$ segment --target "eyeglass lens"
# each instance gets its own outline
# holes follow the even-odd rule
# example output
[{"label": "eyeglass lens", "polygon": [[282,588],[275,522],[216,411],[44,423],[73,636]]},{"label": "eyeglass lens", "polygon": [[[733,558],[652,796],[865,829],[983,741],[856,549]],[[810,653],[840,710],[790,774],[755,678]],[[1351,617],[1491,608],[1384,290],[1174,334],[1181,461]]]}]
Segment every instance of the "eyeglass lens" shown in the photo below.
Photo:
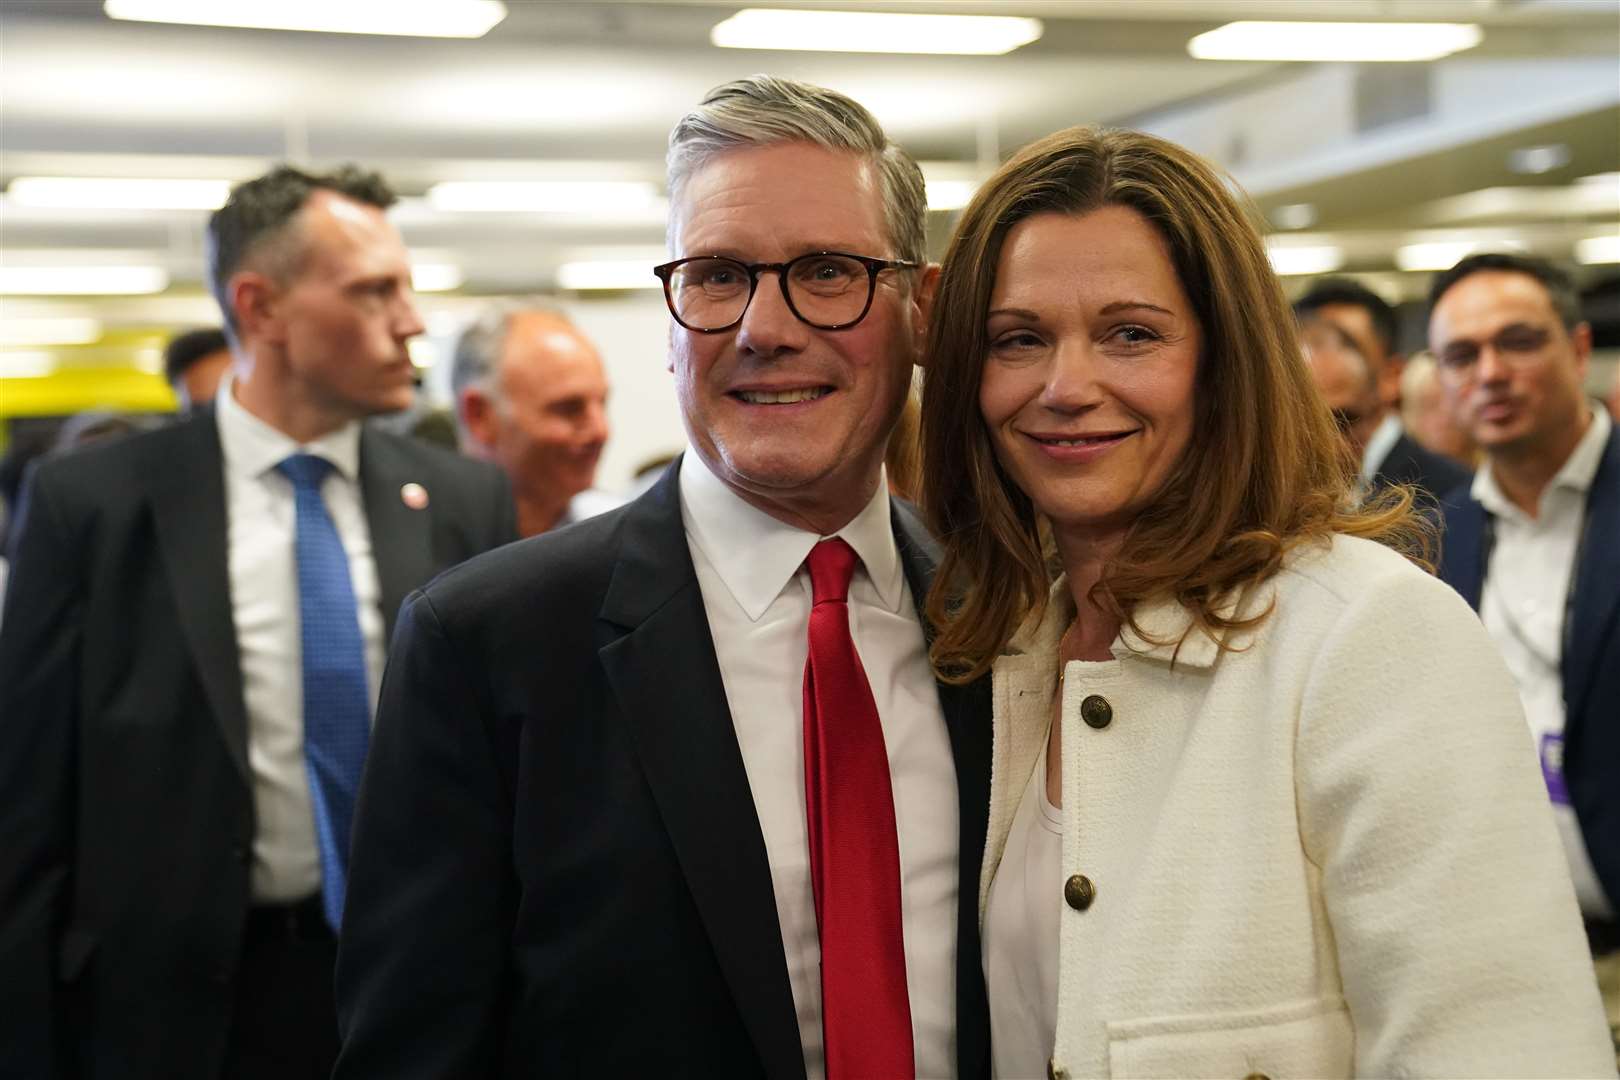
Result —
[{"label": "eyeglass lens", "polygon": [[1472,371],[1486,345],[1490,346],[1502,360],[1510,364],[1522,363],[1545,347],[1552,334],[1545,328],[1514,324],[1504,329],[1484,345],[1471,341],[1453,341],[1435,355],[1442,369],[1457,373]]},{"label": "eyeglass lens", "polygon": [[[786,264],[781,277],[791,309],[800,319],[816,327],[836,327],[859,319],[869,302],[873,281],[867,266],[856,259],[834,254],[817,254],[797,257]],[[700,257],[686,261],[670,272],[668,293],[675,314],[686,325],[700,329],[718,329],[740,321],[754,291],[747,265],[723,257]]]}]

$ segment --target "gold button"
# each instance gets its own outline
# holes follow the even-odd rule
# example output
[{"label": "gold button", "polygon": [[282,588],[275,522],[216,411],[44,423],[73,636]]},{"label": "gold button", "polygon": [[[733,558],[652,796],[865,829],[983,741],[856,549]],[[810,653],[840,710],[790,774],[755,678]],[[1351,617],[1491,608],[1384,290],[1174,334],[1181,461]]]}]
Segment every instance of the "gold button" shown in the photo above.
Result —
[{"label": "gold button", "polygon": [[1087,725],[1094,729],[1102,729],[1107,727],[1111,722],[1113,715],[1110,703],[1102,696],[1093,694],[1083,698],[1080,709],[1082,718]]},{"label": "gold button", "polygon": [[1095,899],[1096,890],[1091,880],[1087,876],[1077,874],[1067,879],[1064,888],[1064,897],[1069,906],[1078,911],[1083,911],[1089,908]]},{"label": "gold button", "polygon": [[1257,1072],[1251,1072],[1244,1077],[1244,1080],[1270,1080],[1270,1077],[1265,1074]]}]

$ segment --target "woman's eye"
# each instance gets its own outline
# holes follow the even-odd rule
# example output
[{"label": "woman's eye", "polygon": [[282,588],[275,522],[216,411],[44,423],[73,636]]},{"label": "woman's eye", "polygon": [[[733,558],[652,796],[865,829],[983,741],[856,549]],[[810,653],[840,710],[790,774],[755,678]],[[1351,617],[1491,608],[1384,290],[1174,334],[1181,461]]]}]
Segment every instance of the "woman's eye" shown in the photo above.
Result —
[{"label": "woman's eye", "polygon": [[1159,336],[1145,327],[1134,325],[1119,327],[1112,336],[1117,340],[1129,345],[1145,344],[1157,340]]},{"label": "woman's eye", "polygon": [[992,347],[999,350],[1013,350],[1037,347],[1040,343],[1040,339],[1034,334],[1027,332],[1014,332],[1002,336],[993,341]]}]

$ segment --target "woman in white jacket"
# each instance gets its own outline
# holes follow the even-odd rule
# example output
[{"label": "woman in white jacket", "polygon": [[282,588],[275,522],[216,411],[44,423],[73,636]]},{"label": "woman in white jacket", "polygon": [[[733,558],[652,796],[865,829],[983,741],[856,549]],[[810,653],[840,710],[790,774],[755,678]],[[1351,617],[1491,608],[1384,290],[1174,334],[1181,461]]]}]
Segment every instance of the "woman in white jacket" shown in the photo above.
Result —
[{"label": "woman in white jacket", "polygon": [[1072,128],[1027,147],[987,182],[966,212],[943,262],[923,397],[924,500],[945,546],[933,596],[933,661],[945,677],[964,681],[992,672],[995,728],[990,825],[979,900],[998,1076],[1614,1076],[1614,1061],[1567,873],[1512,682],[1468,606],[1421,567],[1427,528],[1404,492],[1359,510],[1331,422],[1300,357],[1291,315],[1257,232],[1220,177],[1196,155],[1146,135]]}]

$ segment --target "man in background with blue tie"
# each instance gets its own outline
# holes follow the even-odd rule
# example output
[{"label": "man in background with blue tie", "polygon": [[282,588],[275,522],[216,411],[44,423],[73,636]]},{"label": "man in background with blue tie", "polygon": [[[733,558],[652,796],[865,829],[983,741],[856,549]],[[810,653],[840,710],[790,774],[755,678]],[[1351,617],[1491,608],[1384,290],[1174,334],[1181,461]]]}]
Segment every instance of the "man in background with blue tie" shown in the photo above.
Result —
[{"label": "man in background with blue tie", "polygon": [[383,213],[395,199],[381,177],[349,167],[318,176],[284,166],[238,187],[209,223],[209,277],[233,343],[235,367],[210,409],[171,428],[45,464],[25,495],[0,645],[0,1076],[325,1077],[337,1050],[330,979],[346,884],[349,828],[389,631],[403,597],[443,569],[516,536],[506,478],[496,469],[363,426],[363,418],[407,408],[415,391],[406,342],[421,331],[404,243]]}]

